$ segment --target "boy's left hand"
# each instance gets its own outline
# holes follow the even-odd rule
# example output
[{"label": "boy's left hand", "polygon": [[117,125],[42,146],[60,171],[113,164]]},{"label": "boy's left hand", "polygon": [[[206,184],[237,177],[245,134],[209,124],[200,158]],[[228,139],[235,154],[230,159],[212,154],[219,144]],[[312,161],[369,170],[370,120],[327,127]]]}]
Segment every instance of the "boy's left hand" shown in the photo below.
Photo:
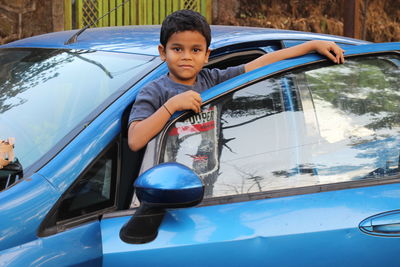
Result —
[{"label": "boy's left hand", "polygon": [[316,51],[322,55],[326,56],[334,62],[339,64],[340,63],[344,63],[344,50],[338,46],[335,42],[318,40],[314,40],[316,41],[311,41],[314,43],[314,47],[315,51]]}]

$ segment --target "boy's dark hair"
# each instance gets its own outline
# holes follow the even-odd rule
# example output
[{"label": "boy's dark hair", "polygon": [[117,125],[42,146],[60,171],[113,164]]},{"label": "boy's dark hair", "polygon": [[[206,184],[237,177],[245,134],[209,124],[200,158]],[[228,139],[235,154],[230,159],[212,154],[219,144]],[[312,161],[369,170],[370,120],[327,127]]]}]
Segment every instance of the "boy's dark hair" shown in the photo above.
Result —
[{"label": "boy's dark hair", "polygon": [[196,31],[203,35],[206,40],[207,48],[209,47],[211,40],[211,30],[209,25],[204,17],[200,13],[190,10],[179,10],[172,13],[165,18],[162,24],[160,35],[160,43],[165,47],[170,37],[175,33],[185,31]]}]

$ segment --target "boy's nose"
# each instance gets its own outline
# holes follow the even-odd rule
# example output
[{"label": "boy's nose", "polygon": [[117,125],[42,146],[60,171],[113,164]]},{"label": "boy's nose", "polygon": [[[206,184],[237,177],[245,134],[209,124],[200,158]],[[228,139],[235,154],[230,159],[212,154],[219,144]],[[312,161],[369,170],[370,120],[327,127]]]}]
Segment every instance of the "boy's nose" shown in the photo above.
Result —
[{"label": "boy's nose", "polygon": [[191,59],[191,55],[190,51],[184,51],[182,55],[182,58],[185,59]]}]

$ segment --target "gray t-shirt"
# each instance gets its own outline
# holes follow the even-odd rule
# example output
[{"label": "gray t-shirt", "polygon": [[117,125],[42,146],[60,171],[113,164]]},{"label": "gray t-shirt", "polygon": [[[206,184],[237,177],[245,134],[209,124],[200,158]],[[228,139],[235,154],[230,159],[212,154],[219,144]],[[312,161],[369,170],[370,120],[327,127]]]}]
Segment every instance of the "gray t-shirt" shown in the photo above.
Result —
[{"label": "gray t-shirt", "polygon": [[244,65],[239,66],[231,67],[223,70],[217,69],[204,69],[199,72],[196,83],[192,86],[177,83],[170,79],[168,75],[164,75],[144,86],[139,93],[133,106],[129,118],[129,124],[134,121],[143,120],[152,115],[157,110],[170,98],[180,93],[190,90],[201,92],[218,84],[245,72]]}]

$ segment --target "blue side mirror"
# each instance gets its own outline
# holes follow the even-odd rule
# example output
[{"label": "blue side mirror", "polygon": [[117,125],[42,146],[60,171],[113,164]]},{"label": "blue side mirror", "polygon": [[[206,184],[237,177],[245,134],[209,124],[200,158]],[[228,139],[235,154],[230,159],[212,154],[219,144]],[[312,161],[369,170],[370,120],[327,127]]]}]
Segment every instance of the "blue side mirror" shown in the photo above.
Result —
[{"label": "blue side mirror", "polygon": [[155,239],[158,233],[158,229],[164,216],[166,208],[177,208],[190,207],[200,203],[204,195],[204,185],[201,179],[190,168],[178,163],[163,163],[148,170],[139,177],[135,183],[136,194],[141,204],[139,208],[131,218],[121,229],[120,234],[120,238],[127,243],[137,244],[149,242]]},{"label": "blue side mirror", "polygon": [[165,208],[172,208],[189,207],[197,204],[202,200],[204,192],[204,185],[201,179],[190,168],[178,163],[163,163],[148,170],[139,177],[135,183],[136,194],[141,203],[145,203],[149,205]]}]

